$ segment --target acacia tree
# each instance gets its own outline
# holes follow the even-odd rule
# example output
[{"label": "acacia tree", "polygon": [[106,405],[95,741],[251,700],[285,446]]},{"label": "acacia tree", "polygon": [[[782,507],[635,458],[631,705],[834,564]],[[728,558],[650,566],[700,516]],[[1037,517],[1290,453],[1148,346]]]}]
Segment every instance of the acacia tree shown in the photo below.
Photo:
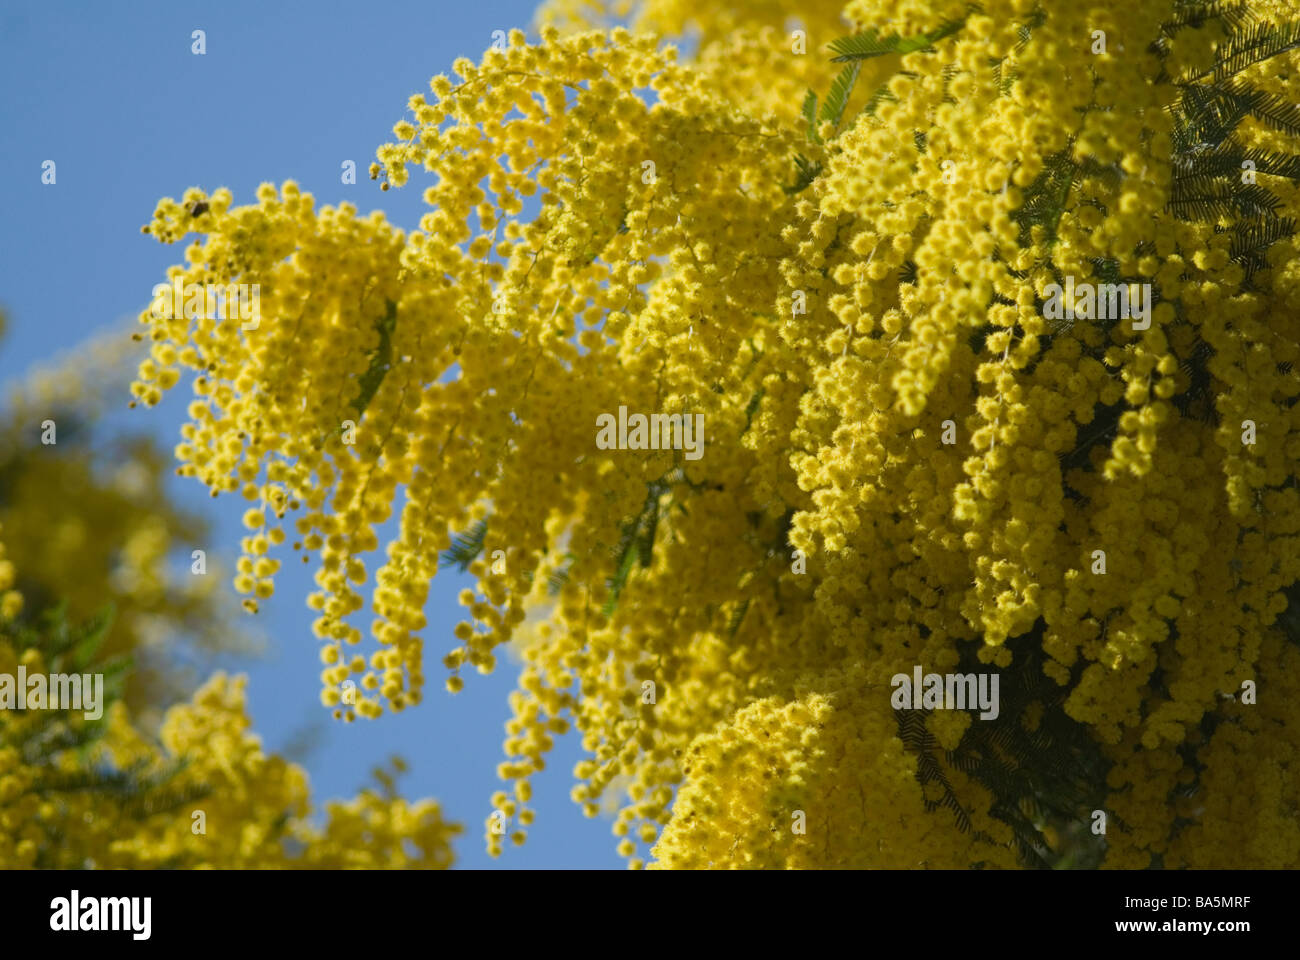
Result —
[{"label": "acacia tree", "polygon": [[[553,4],[534,44],[520,31],[413,98],[370,172],[384,190],[423,181],[427,211],[409,234],[348,204],[320,208],[291,181],[240,207],[224,188],[161,201],[145,231],[166,244],[192,238],[171,282],[260,285],[258,324],[200,309],[142,316],[153,349],[132,390],[147,405],[189,375],[196,395],[177,455],[180,473],[250,502],[238,587],[251,611],[271,591],[283,540],[315,566],[323,703],[345,721],[415,707],[424,695],[427,587],[441,566],[457,562],[478,578],[452,640],[433,635],[454,693],[467,666],[491,672],[499,646],[515,640],[526,656],[508,730],[493,822],[531,823],[530,783],[558,734],[575,725],[587,751],[572,795],[592,816],[610,790],[625,798],[613,830],[634,867],[645,844],[659,866],[1294,866],[1300,862],[1296,635],[1280,617],[1300,573],[1297,378],[1298,26],[1284,4],[904,0],[726,4],[651,0],[634,11],[633,28],[602,29],[602,4]],[[996,718],[897,702],[895,677],[924,672],[998,672],[1002,699]],[[600,433],[626,413],[703,418],[703,454],[636,432]],[[691,34],[697,49],[685,64],[663,35]]]}]

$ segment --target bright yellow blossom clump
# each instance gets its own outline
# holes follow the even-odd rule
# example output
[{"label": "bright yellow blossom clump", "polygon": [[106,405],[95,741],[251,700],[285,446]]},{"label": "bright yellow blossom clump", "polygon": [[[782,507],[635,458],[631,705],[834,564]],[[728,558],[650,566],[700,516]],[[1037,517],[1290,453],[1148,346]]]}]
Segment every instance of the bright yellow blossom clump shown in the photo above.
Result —
[{"label": "bright yellow blossom clump", "polygon": [[[197,233],[172,281],[261,285],[261,322],[220,315],[141,317],[165,355],[142,367],[133,393],[149,405],[186,369],[197,393],[178,453],[182,472],[248,500],[242,590],[251,609],[271,588],[279,539],[315,560],[324,704],[348,719],[414,706],[423,695],[427,588],[444,552],[476,576],[465,622],[436,641],[454,693],[466,665],[487,673],[518,631],[524,662],[508,736],[487,844],[502,849],[501,820],[531,821],[529,779],[571,723],[587,749],[572,796],[593,817],[617,790],[619,849],[638,866],[648,845],[658,866],[1006,866],[1071,857],[1108,866],[1298,866],[1294,623],[1278,622],[1299,577],[1299,246],[1287,218],[1300,216],[1297,54],[1284,31],[1246,50],[1239,31],[1293,15],[1283,4],[1256,4],[1243,19],[1187,16],[1184,3],[1043,5],[1027,0],[894,0],[806,5],[649,2],[633,10],[635,30],[584,31],[609,11],[599,4],[556,4],[537,45],[519,33],[414,98],[370,171],[385,189],[428,175],[426,215],[410,235],[346,205],[320,208],[291,182],[240,208],[226,190],[163,200],[145,230],[166,243]],[[1003,683],[998,717],[914,710],[893,701],[895,676],[927,672],[997,672]],[[601,420],[630,412],[703,419],[702,445],[598,441]],[[697,36],[691,63],[642,27]],[[396,515],[398,531],[382,545],[377,528]]]}]

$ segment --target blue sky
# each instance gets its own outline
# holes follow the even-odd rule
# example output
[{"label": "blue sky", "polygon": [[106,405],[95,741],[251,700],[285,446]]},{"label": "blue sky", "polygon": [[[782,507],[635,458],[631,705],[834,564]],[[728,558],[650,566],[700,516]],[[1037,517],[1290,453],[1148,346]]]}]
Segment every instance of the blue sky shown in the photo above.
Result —
[{"label": "blue sky", "polygon": [[[419,183],[382,194],[364,172],[414,92],[428,93],[428,80],[461,56],[480,57],[497,29],[530,28],[534,4],[520,0],[389,2],[377,5],[331,2],[31,2],[4,0],[0,13],[0,298],[9,313],[10,329],[0,348],[0,384],[85,339],[118,327],[149,304],[151,288],[183,254],[183,245],[164,246],[138,232],[161,196],[180,197],[189,186],[230,188],[237,204],[253,202],[258,184],[294,179],[322,205],[350,201],[364,213],[377,208],[402,228],[413,229],[422,210]],[[482,833],[490,794],[502,786],[495,773],[517,669],[504,655],[491,678],[469,671],[464,692],[453,698],[441,689],[441,654],[456,645],[450,632],[463,613],[454,597],[469,581],[446,570],[433,582],[425,641],[429,697],[419,707],[372,722],[337,724],[319,704],[319,660],[304,599],[312,587],[309,568],[285,561],[274,598],[263,602],[257,625],[272,639],[265,659],[228,664],[250,675],[251,716],[268,749],[277,750],[316,727],[320,742],[305,758],[316,800],[351,795],[390,754],[401,753],[412,767],[400,787],[407,797],[435,796],[467,832],[455,843],[459,867],[622,868],[608,819],[587,820],[567,796],[581,748],[574,734],[561,738],[545,772],[534,781],[538,815],[527,844],[494,861],[485,854]],[[209,498],[197,482],[172,479],[175,499],[210,518],[215,538],[207,548],[232,562],[238,553],[242,501]],[[155,410],[124,410],[109,422],[153,434],[165,450],[175,444],[189,393],[186,383]],[[356,160],[358,184],[340,184],[341,163]],[[206,55],[191,54],[192,31],[206,33]],[[56,162],[57,183],[41,184],[42,163]]]}]

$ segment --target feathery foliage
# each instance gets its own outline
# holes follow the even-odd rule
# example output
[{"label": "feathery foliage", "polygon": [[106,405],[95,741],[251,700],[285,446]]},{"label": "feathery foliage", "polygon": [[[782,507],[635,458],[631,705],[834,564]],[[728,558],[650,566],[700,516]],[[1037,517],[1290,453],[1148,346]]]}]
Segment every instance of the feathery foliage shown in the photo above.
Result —
[{"label": "feathery foliage", "polygon": [[443,565],[453,565],[461,572],[465,572],[468,568],[483,552],[488,528],[488,520],[480,520],[475,522],[464,532],[455,536],[451,547],[444,551],[439,558]]},{"label": "feathery foliage", "polygon": [[377,346],[370,356],[370,363],[368,369],[358,380],[359,391],[352,404],[358,416],[362,416],[381,385],[390,368],[392,356],[391,339],[396,326],[397,312],[397,304],[393,301],[387,301],[385,314],[376,323],[379,340]]},{"label": "feathery foliage", "polygon": [[956,34],[964,24],[965,20],[953,20],[945,23],[928,32],[906,37],[894,35],[881,37],[874,29],[859,34],[837,39],[830,44],[830,48],[836,55],[832,62],[856,61],[893,54],[903,54],[930,49],[941,40]]}]

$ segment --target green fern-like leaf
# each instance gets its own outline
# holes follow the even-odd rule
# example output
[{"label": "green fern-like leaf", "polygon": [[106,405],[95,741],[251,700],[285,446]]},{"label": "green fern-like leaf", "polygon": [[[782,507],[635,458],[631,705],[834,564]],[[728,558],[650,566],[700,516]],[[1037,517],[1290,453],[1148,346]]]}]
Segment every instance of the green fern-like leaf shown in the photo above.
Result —
[{"label": "green fern-like leaf", "polygon": [[1177,10],[1175,16],[1161,25],[1160,33],[1161,37],[1168,37],[1185,28],[1190,27],[1199,29],[1212,20],[1218,20],[1231,30],[1242,30],[1250,21],[1252,16],[1247,4],[1240,2],[1205,2],[1205,0],[1176,0],[1175,6]]},{"label": "green fern-like leaf", "polygon": [[[1001,673],[998,718],[989,720],[973,719],[956,750],[944,752],[926,726],[927,710],[899,710],[896,717],[900,740],[917,758],[917,779],[923,786],[935,784],[939,797],[927,801],[927,807],[949,809],[962,832],[971,831],[971,819],[945,770],[957,770],[976,781],[992,793],[991,814],[1011,826],[1020,858],[1026,866],[1047,868],[1058,865],[1056,853],[1047,846],[1041,825],[1061,826],[1078,821],[1102,803],[1108,762],[1086,728],[1069,717],[1063,708],[1069,691],[1043,674],[1042,634],[1044,626],[1041,620],[1034,630],[1009,642],[1014,654],[1013,667]],[[965,651],[958,672],[977,673],[988,670],[970,649]]]},{"label": "green fern-like leaf", "polygon": [[882,37],[873,29],[860,34],[837,39],[828,46],[836,55],[832,62],[858,61],[891,54],[904,54],[932,48],[937,42],[955,34],[964,26],[964,20],[948,21],[931,31],[906,38],[895,35]]},{"label": "green fern-like leaf", "polygon": [[1018,53],[1022,51],[1028,46],[1034,31],[1041,27],[1047,20],[1046,10],[1040,6],[1031,13],[1029,19],[1017,28],[1017,40],[1013,49]]},{"label": "green fern-like leaf", "polygon": [[[114,608],[110,605],[91,618],[83,627],[82,634],[69,652],[68,669],[73,672],[81,671],[97,657],[114,619]],[[63,663],[58,663],[59,672],[63,672]]]},{"label": "green fern-like leaf", "polygon": [[357,397],[351,403],[358,417],[362,416],[382,383],[391,366],[391,336],[396,326],[397,312],[397,303],[387,300],[385,315],[375,324],[379,335],[379,342],[375,350],[371,353],[369,366],[358,382],[359,391]]},{"label": "green fern-like leaf", "polygon": [[660,498],[669,488],[669,484],[664,478],[647,485],[647,495],[639,515],[623,524],[618,541],[613,550],[616,560],[614,576],[607,582],[609,597],[603,609],[604,615],[609,616],[617,607],[618,601],[636,566],[648,567],[652,561],[653,547],[658,525],[661,519],[659,505]]},{"label": "green fern-like leaf", "polygon": [[1245,85],[1236,83],[1224,89],[1227,95],[1241,100],[1250,115],[1275,129],[1293,136],[1300,136],[1300,109],[1293,103],[1278,95],[1255,89]]},{"label": "green fern-like leaf", "polygon": [[455,565],[460,572],[465,572],[471,564],[483,552],[488,525],[486,520],[475,521],[467,531],[454,537],[451,547],[440,554],[440,562],[444,565]]},{"label": "green fern-like leaf", "polygon": [[615,573],[608,584],[609,596],[602,611],[605,616],[612,614],[617,607],[618,600],[628,581],[635,566],[640,558],[639,544],[635,538],[630,538],[623,547]]},{"label": "green fern-like leaf", "polygon": [[858,77],[861,67],[861,61],[853,61],[843,68],[834,81],[821,107],[820,122],[830,122],[833,126],[838,127]]},{"label": "green fern-like leaf", "polygon": [[1013,215],[1020,228],[1022,244],[1028,244],[1035,226],[1041,226],[1046,232],[1049,242],[1054,241],[1058,225],[1067,205],[1070,191],[1081,175],[1080,167],[1073,159],[1073,137],[1062,150],[1045,158],[1042,170],[1025,191],[1022,207]]},{"label": "green fern-like leaf", "polygon": [[1247,280],[1268,266],[1267,251],[1276,243],[1295,234],[1298,224],[1290,218],[1273,218],[1260,222],[1245,222],[1235,230],[1229,251],[1232,262],[1240,264],[1245,271]]},{"label": "green fern-like leaf", "polygon": [[817,119],[818,113],[817,108],[818,100],[817,95],[810,89],[806,94],[801,110],[801,114],[804,121],[807,139],[813,142],[820,142],[817,130]]},{"label": "green fern-like leaf", "polygon": [[794,158],[794,163],[796,170],[795,182],[791,185],[783,187],[783,191],[788,195],[796,195],[809,187],[821,173],[823,168],[820,163],[811,162],[801,154],[797,154]]},{"label": "green fern-like leaf", "polygon": [[727,630],[727,637],[728,641],[734,640],[747,614],[751,604],[752,598],[746,598],[732,613],[728,619]]},{"label": "green fern-like leaf", "polygon": [[1248,30],[1234,34],[1224,50],[1220,51],[1212,71],[1215,83],[1222,83],[1234,77],[1249,67],[1300,46],[1300,22],[1283,24],[1279,26],[1265,23]]},{"label": "green fern-like leaf", "polygon": [[573,554],[565,554],[565,564],[548,575],[547,582],[548,595],[553,597],[558,595],[569,581],[571,564],[574,559]]},{"label": "green fern-like leaf", "polygon": [[1187,220],[1213,220],[1223,217],[1269,217],[1275,213],[1280,201],[1262,186],[1255,184],[1240,184],[1207,175],[1194,174],[1175,180],[1167,208],[1177,217]]}]

